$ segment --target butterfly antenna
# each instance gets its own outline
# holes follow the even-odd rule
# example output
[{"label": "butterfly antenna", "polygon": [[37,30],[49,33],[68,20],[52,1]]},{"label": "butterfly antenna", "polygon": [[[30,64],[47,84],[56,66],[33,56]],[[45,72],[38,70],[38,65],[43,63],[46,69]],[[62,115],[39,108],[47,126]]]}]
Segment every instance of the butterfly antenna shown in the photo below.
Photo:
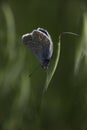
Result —
[{"label": "butterfly antenna", "polygon": [[79,36],[81,35],[71,32],[62,32],[59,36],[59,40],[61,40],[62,35],[68,34],[69,35]]},{"label": "butterfly antenna", "polygon": [[37,71],[40,67],[40,65],[38,65],[38,67],[37,65],[29,75],[29,77],[31,77],[33,73]]}]

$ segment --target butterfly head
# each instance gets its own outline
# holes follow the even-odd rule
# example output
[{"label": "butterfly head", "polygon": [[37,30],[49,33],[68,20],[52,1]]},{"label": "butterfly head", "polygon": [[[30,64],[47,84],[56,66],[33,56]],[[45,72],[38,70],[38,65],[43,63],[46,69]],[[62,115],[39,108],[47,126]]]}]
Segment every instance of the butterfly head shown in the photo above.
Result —
[{"label": "butterfly head", "polygon": [[42,63],[42,68],[47,69],[49,65],[50,61],[50,59],[44,59]]}]

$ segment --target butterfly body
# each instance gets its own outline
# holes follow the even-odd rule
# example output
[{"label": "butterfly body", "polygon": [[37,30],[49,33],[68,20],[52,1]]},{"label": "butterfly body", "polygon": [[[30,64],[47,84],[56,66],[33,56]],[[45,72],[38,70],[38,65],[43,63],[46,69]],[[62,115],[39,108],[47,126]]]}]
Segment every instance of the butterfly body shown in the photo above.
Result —
[{"label": "butterfly body", "polygon": [[52,56],[53,52],[53,44],[50,36],[48,32],[45,30],[41,28],[36,29],[38,30],[33,30],[32,33],[29,33],[22,36],[22,39],[24,43],[31,51],[37,58],[41,64],[43,68],[48,68],[49,64],[50,64],[50,60]]}]

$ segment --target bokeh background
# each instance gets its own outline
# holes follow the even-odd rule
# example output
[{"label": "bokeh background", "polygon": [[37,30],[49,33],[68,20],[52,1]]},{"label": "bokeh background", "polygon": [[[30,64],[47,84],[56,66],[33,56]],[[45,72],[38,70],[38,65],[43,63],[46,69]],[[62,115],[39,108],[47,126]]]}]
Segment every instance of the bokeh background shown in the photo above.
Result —
[{"label": "bokeh background", "polygon": [[[87,130],[87,25],[87,17],[86,13],[87,5],[87,0],[18,0],[0,0],[0,130],[55,130]],[[73,32],[78,34],[81,36],[65,35],[61,36],[61,49],[59,61],[56,71],[48,87],[47,91],[43,95],[43,90],[45,86],[46,76],[46,70],[40,67],[30,78],[29,75],[39,63],[29,50],[23,45],[21,38],[23,34],[30,32],[34,29],[36,29],[39,27],[47,29],[51,36],[55,47],[58,43],[60,32]]]}]

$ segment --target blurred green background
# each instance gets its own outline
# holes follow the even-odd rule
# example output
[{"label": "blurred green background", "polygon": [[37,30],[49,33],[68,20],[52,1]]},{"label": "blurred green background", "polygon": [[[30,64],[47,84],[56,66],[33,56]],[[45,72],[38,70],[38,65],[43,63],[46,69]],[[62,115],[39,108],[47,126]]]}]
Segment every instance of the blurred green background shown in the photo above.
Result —
[{"label": "blurred green background", "polygon": [[[33,0],[0,0],[0,130],[55,130],[87,130],[87,25],[87,14],[86,16],[87,1],[85,0]],[[73,32],[81,35],[77,37],[72,35],[63,35],[61,38],[61,49],[59,62],[56,71],[46,92],[43,95],[43,90],[45,86],[46,78],[46,71],[40,67],[30,78],[29,75],[33,70],[39,63],[29,50],[24,46],[21,40],[21,36],[26,33],[30,32],[34,29],[38,29],[36,28],[40,27],[48,30],[52,38],[54,46],[58,45],[59,35],[62,32]]]}]

